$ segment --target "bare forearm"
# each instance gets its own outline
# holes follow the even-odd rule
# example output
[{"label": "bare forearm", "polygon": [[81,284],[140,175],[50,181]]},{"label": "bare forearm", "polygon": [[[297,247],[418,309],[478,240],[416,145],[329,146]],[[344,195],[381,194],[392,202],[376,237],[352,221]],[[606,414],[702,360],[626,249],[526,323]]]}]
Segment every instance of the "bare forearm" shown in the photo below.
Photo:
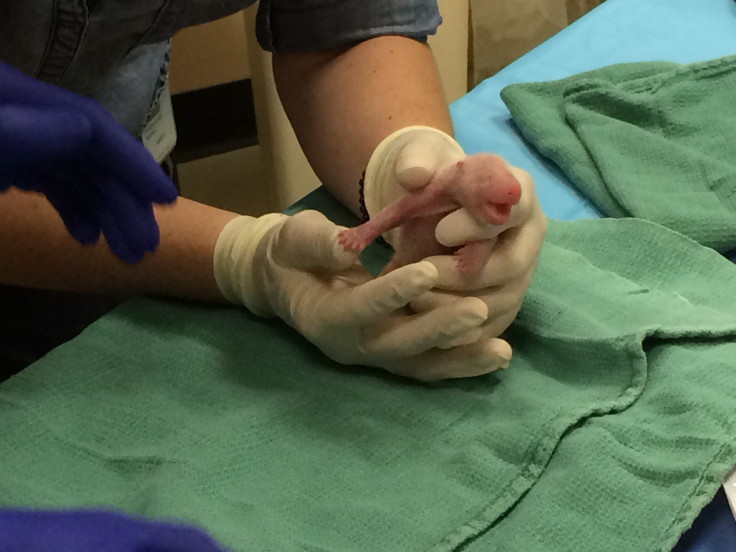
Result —
[{"label": "bare forearm", "polygon": [[431,50],[426,46],[408,38],[391,36],[368,40],[342,52],[295,54],[275,54],[274,59],[274,72],[279,94],[302,147],[321,181],[343,203],[357,213],[358,205],[358,181],[374,149],[381,140],[396,130],[411,125],[426,125],[451,133],[452,126]]},{"label": "bare forearm", "polygon": [[210,301],[223,301],[213,277],[212,258],[215,243],[221,229],[235,214],[180,198],[174,205],[156,208],[156,217],[160,227],[161,243],[154,254],[149,254],[139,263],[132,265],[125,264],[112,254],[102,238],[93,246],[82,246],[69,236],[56,212],[43,196],[11,189],[0,195],[0,283],[47,289],[100,293],[136,293],[168,295]]}]

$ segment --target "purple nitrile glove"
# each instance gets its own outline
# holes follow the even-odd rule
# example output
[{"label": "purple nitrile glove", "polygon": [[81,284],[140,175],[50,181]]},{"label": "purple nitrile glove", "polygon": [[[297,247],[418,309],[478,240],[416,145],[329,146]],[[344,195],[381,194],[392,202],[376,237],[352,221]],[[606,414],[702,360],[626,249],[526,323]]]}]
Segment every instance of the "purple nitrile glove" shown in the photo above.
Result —
[{"label": "purple nitrile glove", "polygon": [[85,510],[51,511],[29,510],[0,510],[0,551],[5,552],[221,552],[226,551],[203,531],[192,527],[129,517],[117,512]]},{"label": "purple nitrile glove", "polygon": [[153,203],[170,203],[176,199],[177,193],[175,186],[145,148],[121,126],[94,100],[26,76],[16,69],[0,61],[0,192],[11,186],[44,194],[58,212],[70,234],[82,244],[95,244],[101,230],[111,250],[124,261],[132,263],[141,259],[145,252],[154,251],[159,242],[159,231],[153,212]]}]

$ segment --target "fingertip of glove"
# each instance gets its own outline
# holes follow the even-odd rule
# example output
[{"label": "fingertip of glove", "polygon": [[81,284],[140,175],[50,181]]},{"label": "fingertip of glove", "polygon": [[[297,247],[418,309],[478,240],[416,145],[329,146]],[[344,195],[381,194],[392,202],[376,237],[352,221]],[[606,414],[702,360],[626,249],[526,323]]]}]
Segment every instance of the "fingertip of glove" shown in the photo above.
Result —
[{"label": "fingertip of glove", "polygon": [[493,371],[501,370],[505,370],[509,367],[510,361],[510,359],[501,359],[503,360],[498,360],[495,366]]},{"label": "fingertip of glove", "polygon": [[422,261],[408,265],[403,266],[386,274],[388,276],[411,283],[413,291],[412,295],[428,290],[434,287],[439,277],[437,269],[433,264],[427,261]]},{"label": "fingertip of glove", "polygon": [[489,312],[487,304],[479,298],[475,297],[466,297],[459,300],[458,304],[458,308],[461,308],[466,314],[478,319],[481,321],[487,321],[489,314]]},{"label": "fingertip of glove", "polygon": [[105,240],[112,253],[127,264],[134,264],[138,262],[143,258],[145,251],[145,246],[139,247],[134,247],[126,241],[126,240],[116,227],[109,226],[102,229]]},{"label": "fingertip of glove", "polygon": [[136,264],[142,260],[145,254],[145,251],[142,250],[138,251],[117,252],[116,254],[123,262],[129,265],[133,265]]},{"label": "fingertip of glove", "polygon": [[396,180],[405,190],[414,190],[425,186],[430,180],[434,174],[434,171],[424,166],[411,166],[399,167],[397,164],[396,173]]},{"label": "fingertip of glove", "polygon": [[339,243],[335,242],[333,245],[332,252],[330,258],[331,266],[326,267],[336,270],[343,270],[348,268],[354,264],[358,259],[361,252],[348,250],[342,247]]},{"label": "fingertip of glove", "polygon": [[483,346],[484,353],[489,359],[493,359],[495,367],[493,371],[498,370],[504,370],[509,367],[513,354],[511,347],[504,339],[494,338],[486,341]]},{"label": "fingertip of glove", "polygon": [[175,184],[161,169],[162,173],[151,188],[151,200],[156,203],[163,204],[170,204],[177,200],[179,195]]},{"label": "fingertip of glove", "polygon": [[148,252],[153,253],[157,248],[160,242],[160,236],[157,225],[155,231],[150,234],[144,246],[144,252]]},{"label": "fingertip of glove", "polygon": [[132,247],[128,244],[117,242],[112,242],[112,245],[108,239],[108,245],[113,253],[126,264],[131,265],[138,263],[142,260],[146,252],[145,247]]},{"label": "fingertip of glove", "polygon": [[441,349],[451,349],[465,345],[471,345],[481,339],[483,335],[483,329],[479,327],[476,327],[451,341],[438,346]]},{"label": "fingertip of glove", "polygon": [[419,262],[415,263],[415,270],[419,276],[420,275],[427,280],[431,280],[433,283],[438,279],[439,275],[438,269],[434,264],[428,261],[424,260]]},{"label": "fingertip of glove", "polygon": [[74,219],[68,216],[62,216],[65,226],[70,235],[78,242],[83,245],[93,245],[98,241],[100,233],[100,227],[92,220],[81,217]]}]

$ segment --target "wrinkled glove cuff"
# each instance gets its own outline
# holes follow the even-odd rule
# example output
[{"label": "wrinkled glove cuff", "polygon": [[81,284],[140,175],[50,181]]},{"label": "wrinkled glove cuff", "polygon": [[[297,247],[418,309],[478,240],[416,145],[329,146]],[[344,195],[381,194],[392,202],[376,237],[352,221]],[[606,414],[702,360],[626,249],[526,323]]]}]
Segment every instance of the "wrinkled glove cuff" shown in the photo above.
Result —
[{"label": "wrinkled glove cuff", "polygon": [[[400,156],[405,147],[412,143],[426,143],[429,152],[442,152],[442,155],[448,162],[464,158],[465,154],[460,145],[449,135],[435,128],[423,126],[409,126],[394,132],[381,141],[374,151],[366,168],[363,180],[363,195],[362,200],[368,216],[374,216],[391,203],[404,195],[408,191],[398,182],[396,166]],[[394,231],[390,231],[385,234],[387,241],[392,242],[391,235]]]},{"label": "wrinkled glove cuff", "polygon": [[273,228],[287,219],[288,215],[272,213],[257,218],[246,216],[239,216],[227,223],[221,232],[215,246],[213,265],[215,280],[222,295],[230,302],[246,306],[253,313],[260,316],[273,316],[272,310],[256,286],[257,279],[254,273],[254,259],[258,246],[265,235]]}]

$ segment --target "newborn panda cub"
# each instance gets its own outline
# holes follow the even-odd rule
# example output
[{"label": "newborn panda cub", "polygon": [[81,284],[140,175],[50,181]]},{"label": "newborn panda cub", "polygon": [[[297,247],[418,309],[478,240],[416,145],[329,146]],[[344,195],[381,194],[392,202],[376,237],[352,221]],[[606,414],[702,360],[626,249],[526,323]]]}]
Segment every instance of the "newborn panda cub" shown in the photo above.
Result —
[{"label": "newborn panda cub", "polygon": [[[389,230],[400,227],[398,242],[393,244],[395,253],[384,273],[399,267],[433,255],[446,254],[453,251],[438,242],[435,237],[435,227],[444,216],[459,207],[464,207],[480,225],[492,224],[501,225],[508,220],[512,206],[519,202],[521,195],[521,186],[501,158],[486,152],[469,156],[438,171],[424,188],[409,192],[363,224],[343,231],[338,235],[338,241],[345,249],[361,251],[380,235]],[[464,274],[471,275],[484,266],[490,255],[495,240],[485,240],[467,243],[454,251],[458,270]]]}]

